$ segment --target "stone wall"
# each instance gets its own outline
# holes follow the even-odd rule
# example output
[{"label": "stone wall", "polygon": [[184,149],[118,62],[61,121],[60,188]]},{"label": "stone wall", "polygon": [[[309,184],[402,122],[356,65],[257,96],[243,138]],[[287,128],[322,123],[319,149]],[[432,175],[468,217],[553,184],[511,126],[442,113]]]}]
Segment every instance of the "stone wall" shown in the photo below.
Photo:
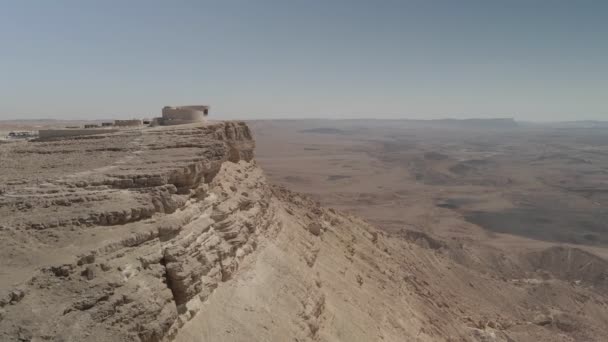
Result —
[{"label": "stone wall", "polygon": [[115,129],[108,129],[100,128],[98,129],[55,129],[39,130],[39,137],[41,140],[57,138],[65,137],[78,136],[90,135],[110,133],[119,131]]},{"label": "stone wall", "polygon": [[115,126],[123,127],[128,126],[141,126],[143,123],[143,121],[139,119],[132,119],[128,120],[115,120],[114,123]]},{"label": "stone wall", "polygon": [[187,124],[192,123],[203,122],[208,114],[209,106],[192,106],[170,107],[167,106],[162,109],[162,125],[168,125]]}]

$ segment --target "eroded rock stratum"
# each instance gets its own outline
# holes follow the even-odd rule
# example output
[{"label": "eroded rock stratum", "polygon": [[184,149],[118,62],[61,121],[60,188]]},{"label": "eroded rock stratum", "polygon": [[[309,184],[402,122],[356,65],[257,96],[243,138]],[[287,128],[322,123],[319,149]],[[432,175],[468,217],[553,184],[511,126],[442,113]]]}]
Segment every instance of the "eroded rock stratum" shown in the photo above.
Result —
[{"label": "eroded rock stratum", "polygon": [[[229,280],[243,258],[257,247],[257,235],[270,225],[273,213],[269,206],[270,189],[263,183],[262,173],[252,162],[254,144],[248,127],[240,123],[220,123],[201,126],[129,131],[82,139],[20,144],[3,151],[2,160],[6,161],[0,208],[2,219],[2,300],[1,340],[91,340],[108,341],[131,340],[156,341],[172,336],[177,328],[199,311],[200,306],[219,284]],[[25,168],[8,170],[11,164]],[[105,162],[96,165],[98,158]]]},{"label": "eroded rock stratum", "polygon": [[[0,145],[0,264],[0,341],[463,341],[554,341],[597,340],[606,333],[607,314],[605,264],[602,259],[573,259],[580,254],[567,249],[527,255],[523,261],[474,250],[462,242],[443,241],[422,232],[406,232],[391,237],[353,216],[325,208],[305,196],[269,184],[253,157],[254,142],[248,127],[240,122],[222,122],[126,131],[64,140]],[[581,277],[576,272],[582,265],[595,272],[593,277]],[[565,258],[571,261],[569,271],[562,273],[558,263]],[[501,267],[489,268],[487,260],[499,260]],[[580,311],[567,311],[579,304]]]}]

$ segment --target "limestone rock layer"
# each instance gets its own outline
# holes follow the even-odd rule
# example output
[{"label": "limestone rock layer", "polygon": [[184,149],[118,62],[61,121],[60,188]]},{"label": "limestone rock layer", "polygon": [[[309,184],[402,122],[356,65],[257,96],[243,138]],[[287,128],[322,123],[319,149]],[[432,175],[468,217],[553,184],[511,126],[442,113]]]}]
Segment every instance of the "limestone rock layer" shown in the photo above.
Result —
[{"label": "limestone rock layer", "polygon": [[[252,161],[254,143],[247,125],[233,122],[124,132],[93,137],[16,145],[3,153],[3,160],[22,161],[41,154],[43,161],[32,160],[38,169],[4,174],[0,200],[0,212],[3,217],[0,233],[7,246],[2,250],[3,268],[12,274],[2,278],[0,340],[39,339],[43,340],[158,341],[168,338],[186,321],[197,314],[200,306],[219,284],[229,280],[238,267],[239,262],[257,247],[256,236],[272,222],[272,212],[269,208],[270,190],[264,182],[262,173]],[[92,169],[88,167],[98,157],[109,162]],[[43,169],[57,169],[64,171],[51,177]]]}]

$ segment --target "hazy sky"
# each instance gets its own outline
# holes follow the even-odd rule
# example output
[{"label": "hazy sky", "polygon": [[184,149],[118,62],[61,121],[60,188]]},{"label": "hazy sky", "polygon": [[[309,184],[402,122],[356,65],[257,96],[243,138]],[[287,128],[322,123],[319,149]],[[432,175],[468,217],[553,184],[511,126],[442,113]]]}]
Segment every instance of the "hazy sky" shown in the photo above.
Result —
[{"label": "hazy sky", "polygon": [[163,105],[210,104],[213,118],[380,117],[384,118],[509,117],[526,120],[608,119],[608,1],[481,0],[477,1],[301,0],[136,1],[132,0],[60,1],[0,0],[0,119],[29,118],[111,118],[159,115]]}]

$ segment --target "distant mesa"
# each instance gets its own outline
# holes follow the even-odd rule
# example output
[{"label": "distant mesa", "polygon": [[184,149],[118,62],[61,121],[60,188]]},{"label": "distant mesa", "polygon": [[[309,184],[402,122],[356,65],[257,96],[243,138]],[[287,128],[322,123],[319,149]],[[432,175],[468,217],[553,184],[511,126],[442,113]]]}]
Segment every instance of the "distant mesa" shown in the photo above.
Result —
[{"label": "distant mesa", "polygon": [[[444,119],[431,119],[427,120],[411,119],[347,119],[334,121],[342,126],[334,127],[331,120],[323,126],[304,129],[297,131],[300,133],[307,133],[333,135],[345,135],[352,134],[368,127],[378,127],[383,125],[391,127],[408,127],[412,128],[416,127],[425,128],[431,127],[453,129],[490,129],[494,130],[513,129],[521,126],[512,118],[483,118],[457,119],[448,118]],[[346,122],[349,126],[344,125]]]},{"label": "distant mesa", "polygon": [[451,126],[476,127],[481,128],[512,128],[519,127],[516,121],[512,118],[474,118],[470,119],[444,119],[436,120],[437,123],[439,123]]},{"label": "distant mesa", "polygon": [[329,127],[319,127],[321,128],[317,128],[301,130],[300,132],[305,133],[329,134],[345,134],[346,132],[340,129],[333,128]]}]

